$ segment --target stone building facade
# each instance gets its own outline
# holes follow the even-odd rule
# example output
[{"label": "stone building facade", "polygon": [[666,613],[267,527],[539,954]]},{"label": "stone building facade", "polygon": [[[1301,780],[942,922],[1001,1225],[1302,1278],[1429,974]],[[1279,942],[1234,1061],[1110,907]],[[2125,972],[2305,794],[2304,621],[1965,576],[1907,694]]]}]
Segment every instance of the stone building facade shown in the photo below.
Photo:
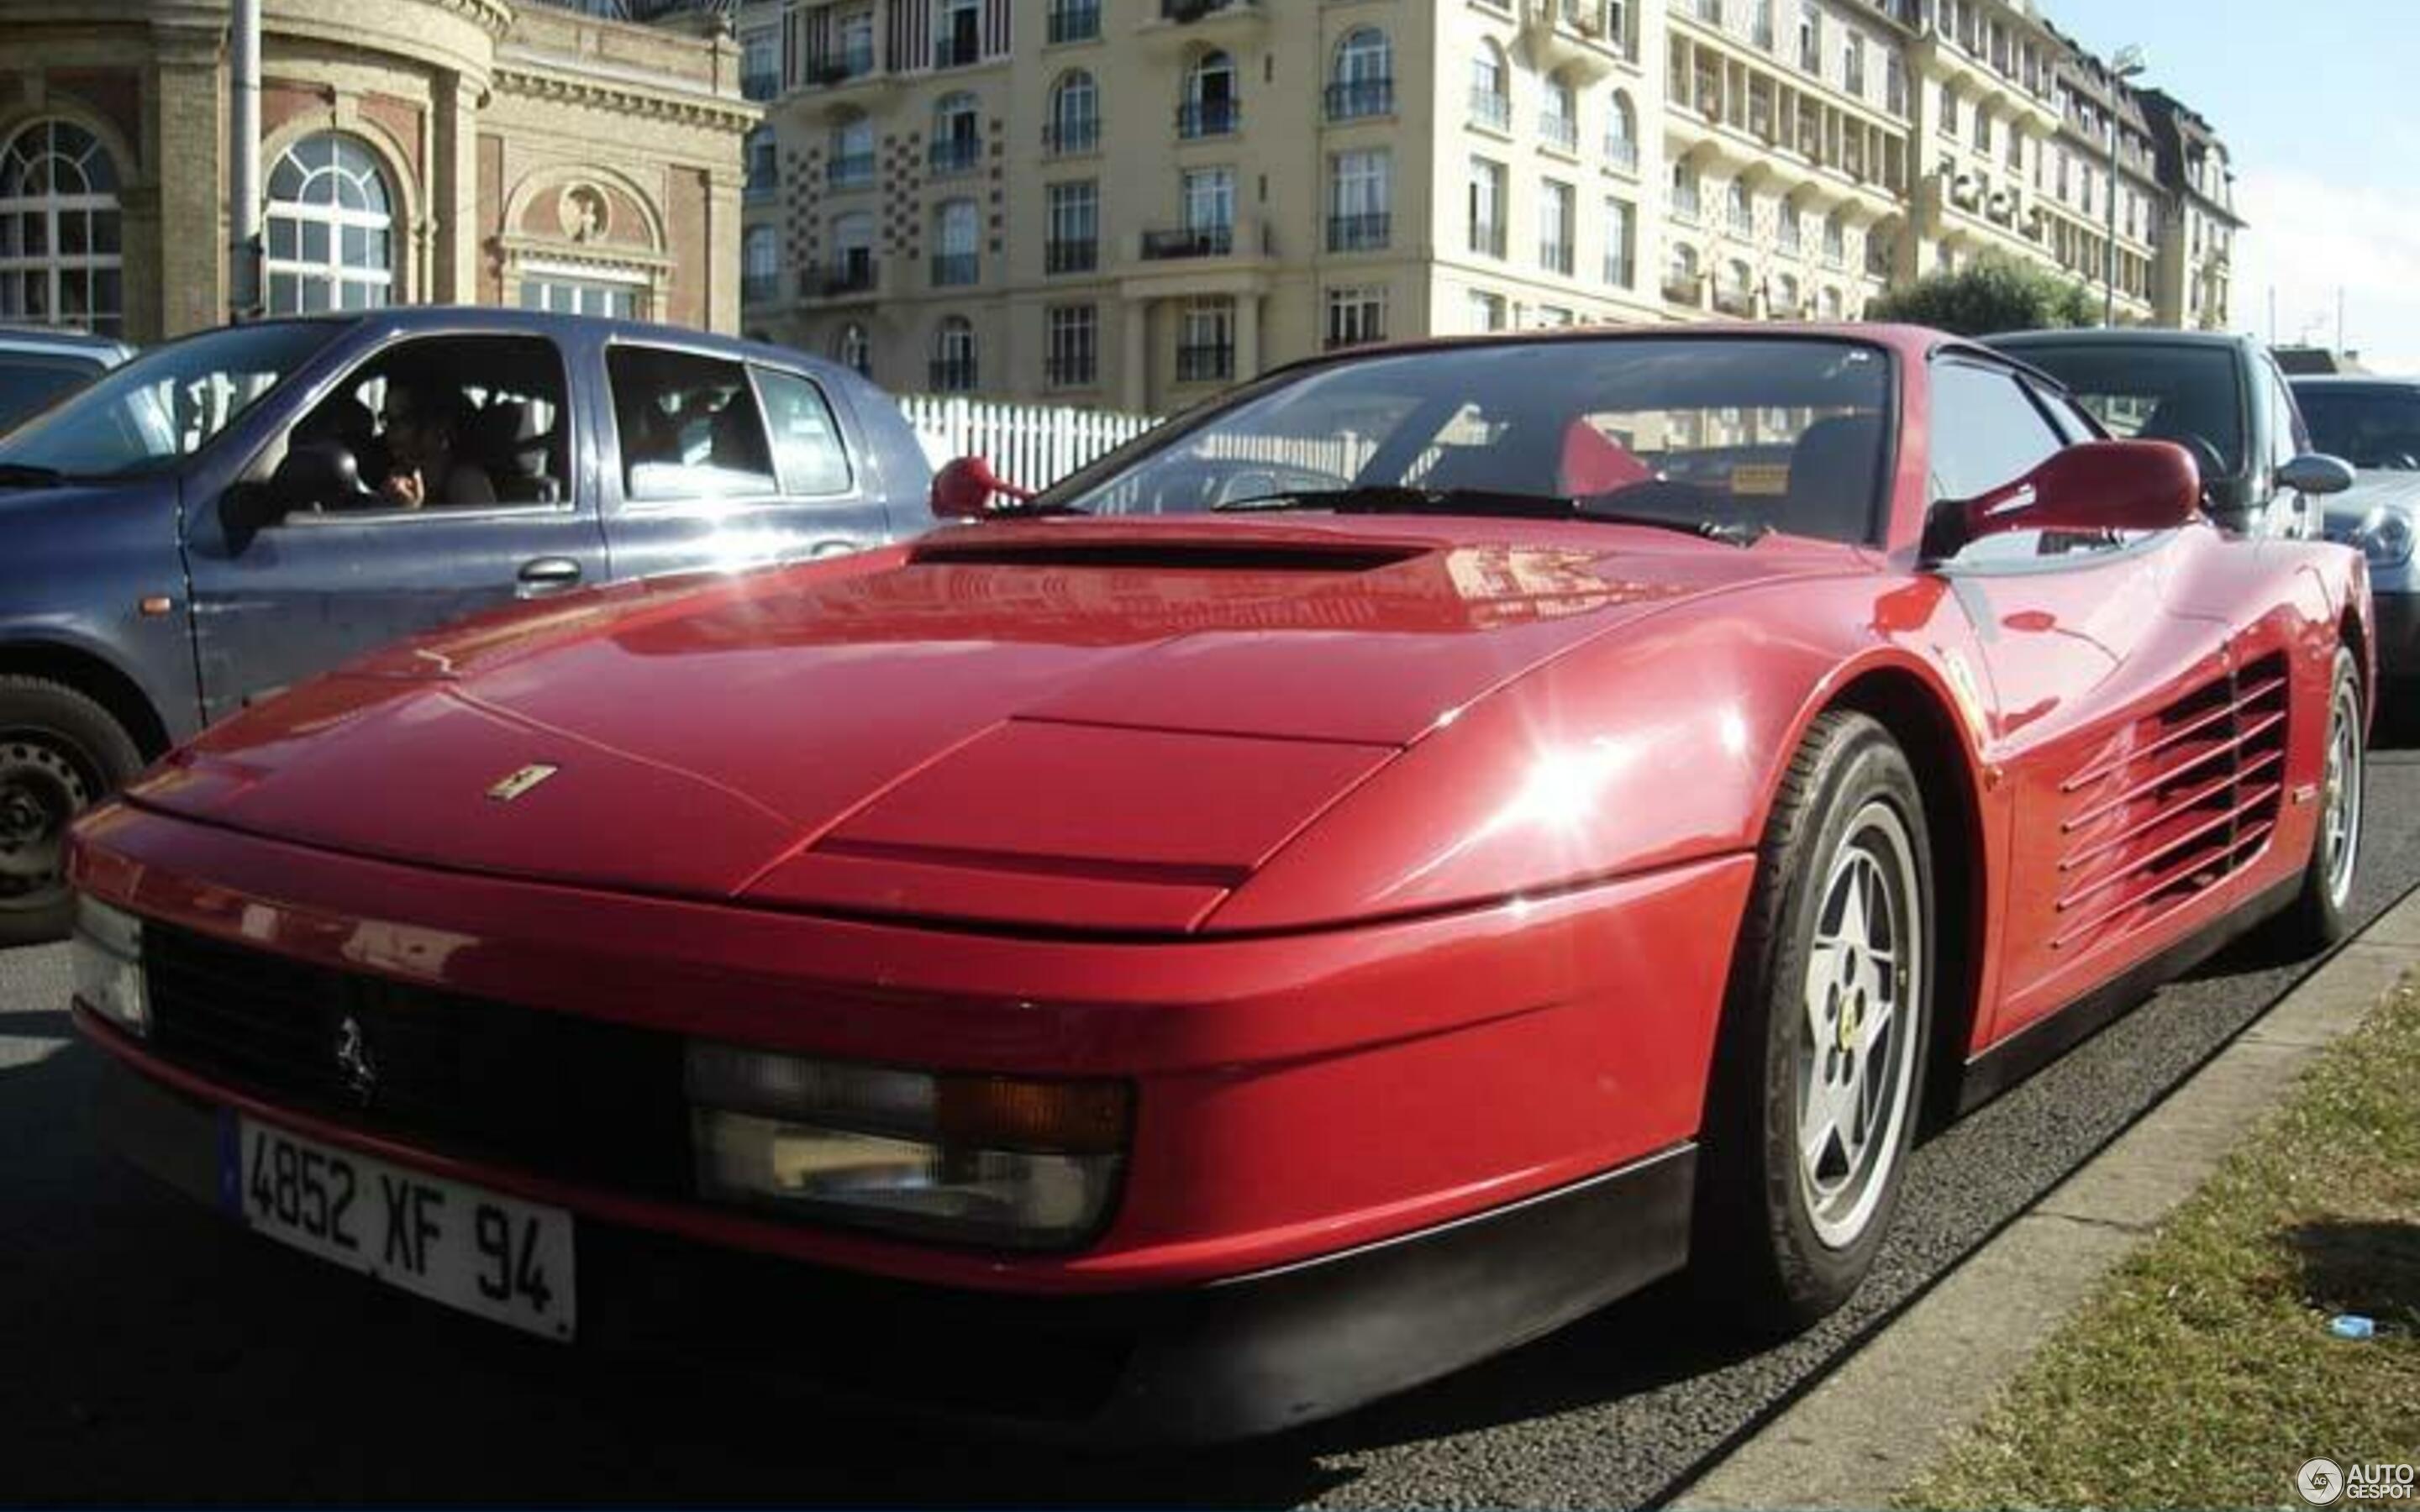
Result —
[{"label": "stone building facade", "polygon": [[[547,303],[723,330],[737,328],[742,142],[761,113],[740,95],[740,49],[723,19],[683,8],[650,23],[526,0],[264,0],[261,177],[265,198],[263,301],[270,314],[411,302]],[[228,316],[229,10],[227,0],[0,0],[0,321],[79,323],[147,342],[219,323]]]},{"label": "stone building facade", "polygon": [[[2145,102],[2020,0],[742,0],[737,24],[770,113],[752,144],[743,247],[747,329],[859,364],[892,389],[962,391],[1164,412],[1286,359],[1370,339],[1600,321],[1856,316],[1884,289],[1995,251],[2062,271],[2102,292],[2112,131],[2118,131],[2118,318],[2169,318],[2163,261],[2184,223]],[[2223,326],[2224,290],[2172,318]],[[2205,147],[2211,204],[2224,199],[2224,151]]]}]

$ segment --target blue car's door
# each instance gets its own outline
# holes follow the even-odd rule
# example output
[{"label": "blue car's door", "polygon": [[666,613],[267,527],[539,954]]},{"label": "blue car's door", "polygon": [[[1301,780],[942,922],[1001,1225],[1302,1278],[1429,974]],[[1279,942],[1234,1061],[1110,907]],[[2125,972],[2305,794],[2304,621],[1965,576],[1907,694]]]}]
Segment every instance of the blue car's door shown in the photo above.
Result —
[{"label": "blue car's door", "polygon": [[699,569],[725,570],[845,553],[886,543],[896,530],[884,502],[885,478],[871,459],[846,394],[833,393],[808,369],[741,359],[729,352],[616,339],[605,347],[599,374],[608,402],[597,424],[614,440],[604,450],[605,515],[613,575],[625,579]]},{"label": "blue car's door", "polygon": [[[189,501],[187,550],[205,716],[211,719],[362,652],[486,609],[603,580],[606,568],[595,476],[566,384],[566,353],[540,335],[421,336],[382,348],[318,394],[237,480],[214,498]],[[278,517],[265,517],[260,503],[275,463],[299,444],[338,445],[357,459],[365,487]],[[404,425],[410,409],[428,409],[436,398],[450,414]],[[381,493],[379,483],[409,471],[417,486]],[[400,406],[397,390],[424,396]]]}]

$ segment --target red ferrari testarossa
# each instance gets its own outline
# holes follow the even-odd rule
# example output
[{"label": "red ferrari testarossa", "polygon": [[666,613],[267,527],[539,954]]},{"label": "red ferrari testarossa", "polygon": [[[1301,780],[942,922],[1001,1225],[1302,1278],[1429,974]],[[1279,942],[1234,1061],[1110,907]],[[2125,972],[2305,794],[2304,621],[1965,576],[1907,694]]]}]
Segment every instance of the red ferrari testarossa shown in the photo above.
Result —
[{"label": "red ferrari testarossa", "polygon": [[[1993,352],[1916,329],[1743,327],[1425,344],[1323,358],[1248,384],[1026,503],[854,560],[610,589],[398,644],[211,729],[80,827],[77,1021],[108,1053],[105,1123],[134,1160],[275,1240],[535,1334],[742,1356],[978,1417],[1135,1437],[1207,1438],[1273,1429],[1339,1411],[1532,1337],[1688,1262],[1709,1268],[1746,1319],[1785,1326],[1820,1317],[1855,1288],[1884,1238],[1918,1119],[1970,1104],[2196,954],[2257,923],[2314,946],[2342,932],[2359,837],[2370,644],[2363,558],[2340,546],[2224,535],[2202,517],[2187,452],[2111,439],[2050,380]],[[963,466],[938,491],[979,509],[991,480]]]}]

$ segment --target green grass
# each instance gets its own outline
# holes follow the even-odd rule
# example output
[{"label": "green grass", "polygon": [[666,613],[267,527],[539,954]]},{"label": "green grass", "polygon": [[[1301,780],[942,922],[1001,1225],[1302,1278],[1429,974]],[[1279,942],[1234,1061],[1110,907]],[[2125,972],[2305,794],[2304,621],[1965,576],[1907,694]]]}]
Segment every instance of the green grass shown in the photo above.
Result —
[{"label": "green grass", "polygon": [[[2420,999],[2407,982],[2360,1029],[2336,1044],[2148,1244],[2120,1265],[1975,1424],[1898,1500],[1908,1507],[2304,1506],[2291,1479],[2304,1461],[2420,1463]],[[2333,1338],[2326,1323],[2340,1311],[2376,1318],[2380,1335],[2367,1343]]]}]

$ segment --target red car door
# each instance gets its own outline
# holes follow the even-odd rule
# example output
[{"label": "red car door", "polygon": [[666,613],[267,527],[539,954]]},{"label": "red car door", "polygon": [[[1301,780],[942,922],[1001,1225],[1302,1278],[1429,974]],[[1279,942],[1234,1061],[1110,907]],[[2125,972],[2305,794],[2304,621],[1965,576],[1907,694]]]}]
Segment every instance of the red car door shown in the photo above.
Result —
[{"label": "red car door", "polygon": [[[1987,757],[2011,788],[2009,867],[1998,897],[2002,926],[1996,1008],[1987,1004],[1985,1041],[1996,1041],[2058,1009],[2125,964],[2149,953],[2207,915],[2201,893],[2226,875],[2240,850],[2241,760],[2227,743],[2239,731],[2225,622],[2182,608],[2201,552],[2231,549],[2209,530],[2137,533],[2018,531],[1977,540],[1943,568],[1974,624],[1992,692]],[[1931,496],[1968,499],[2013,482],[2076,436],[2057,404],[2003,370],[1947,358],[1933,365]]]}]

